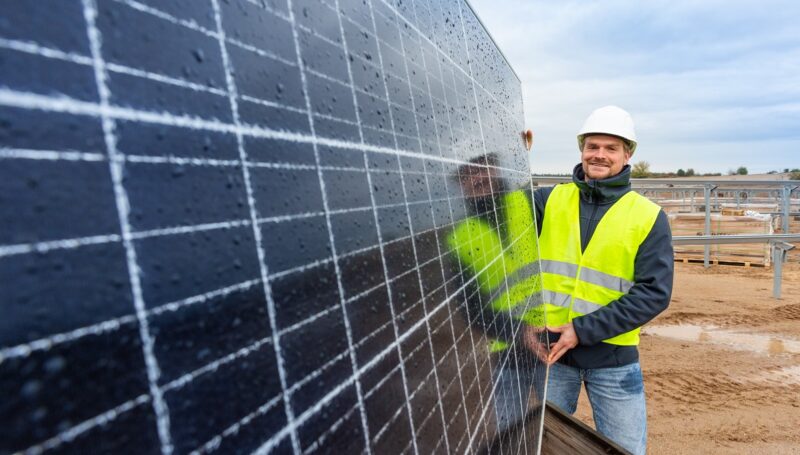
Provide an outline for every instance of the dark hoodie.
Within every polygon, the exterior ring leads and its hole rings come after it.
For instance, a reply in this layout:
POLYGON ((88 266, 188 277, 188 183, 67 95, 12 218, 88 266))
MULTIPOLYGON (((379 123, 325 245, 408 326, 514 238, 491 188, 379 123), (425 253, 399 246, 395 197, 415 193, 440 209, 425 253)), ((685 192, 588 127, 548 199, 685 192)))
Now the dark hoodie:
MULTIPOLYGON (((667 308, 671 297, 674 265, 670 230, 666 214, 661 210, 652 229, 639 248, 635 261, 635 283, 628 293, 595 312, 575 318, 572 322, 580 344, 567 352, 558 362, 578 368, 601 368, 621 366, 638 361, 638 350, 636 346, 620 346, 608 344, 601 341, 642 326, 667 308)), ((616 201, 630 190, 630 166, 625 166, 620 174, 607 179, 586 181, 582 167, 579 163, 573 170, 573 181, 580 189, 580 219, 582 252, 586 248, 599 222, 608 210, 616 201)), ((472 308, 473 320, 491 320, 492 324, 486 324, 483 328, 488 336, 508 340, 516 337, 518 346, 523 346, 518 324, 502 313, 493 313, 485 308, 481 309, 482 317, 475 313, 475 305, 467 305, 472 308)), ((544 217, 545 206, 553 187, 535 190, 534 197, 535 214, 539 235, 542 225, 548 221, 544 217)))

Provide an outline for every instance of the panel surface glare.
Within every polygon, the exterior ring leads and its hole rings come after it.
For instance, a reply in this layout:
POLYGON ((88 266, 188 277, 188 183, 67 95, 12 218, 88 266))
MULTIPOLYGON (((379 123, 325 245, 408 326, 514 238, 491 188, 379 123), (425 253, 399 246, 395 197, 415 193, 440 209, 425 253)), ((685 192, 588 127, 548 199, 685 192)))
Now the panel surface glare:
MULTIPOLYGON (((516 345, 504 355, 490 355, 488 298, 452 247, 453 231, 471 217, 492 219, 499 236, 515 232, 503 222, 504 196, 518 189, 530 192, 530 171, 520 136, 523 120, 520 82, 468 4, 457 0, 46 0, 31 2, 2 1, 0 25, 0 316, 0 453, 270 453, 462 453, 502 442, 494 410, 499 388, 492 375, 500 363, 539 373, 545 368, 516 345), (484 172, 494 182, 482 199, 469 192, 464 172, 484 172)), ((535 453, 539 419, 528 420, 527 441, 508 453, 535 453)), ((523 236, 535 240, 535 225, 504 242, 505 251, 523 236)), ((536 415, 539 399, 527 404, 536 415)))

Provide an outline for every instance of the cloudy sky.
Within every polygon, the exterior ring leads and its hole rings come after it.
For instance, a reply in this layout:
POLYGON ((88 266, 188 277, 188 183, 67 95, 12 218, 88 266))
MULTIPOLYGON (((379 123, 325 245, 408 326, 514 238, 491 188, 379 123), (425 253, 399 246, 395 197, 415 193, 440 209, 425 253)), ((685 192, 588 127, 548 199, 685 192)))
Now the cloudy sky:
POLYGON ((800 1, 682 0, 597 0, 536 1, 524 0, 471 0, 471 3, 523 82, 526 123, 535 133, 532 166, 534 173, 565 173, 579 160, 574 136, 587 115, 596 107, 614 103, 633 113, 640 145, 632 161, 646 160, 655 172, 691 168, 699 172, 724 172, 745 165, 751 173, 800 167, 800 1))

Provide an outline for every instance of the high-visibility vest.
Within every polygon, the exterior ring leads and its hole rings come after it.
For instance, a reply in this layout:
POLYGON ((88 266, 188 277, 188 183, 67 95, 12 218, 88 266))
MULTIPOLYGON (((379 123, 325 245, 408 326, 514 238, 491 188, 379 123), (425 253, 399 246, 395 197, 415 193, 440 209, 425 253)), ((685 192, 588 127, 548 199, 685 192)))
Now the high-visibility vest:
MULTIPOLYGON (((547 201, 539 242, 541 259, 544 306, 548 325, 563 325, 578 317, 598 310, 627 293, 634 283, 635 271, 635 260, 639 247, 650 232, 660 211, 660 207, 646 198, 633 191, 627 193, 614 203, 602 217, 584 251, 581 251, 581 240, 579 212, 580 200, 580 189, 573 183, 556 185, 547 201)), ((602 341, 616 345, 638 345, 640 327, 602 341)))
MULTIPOLYGON (((522 190, 504 194, 501 200, 504 217, 500 222, 506 238, 501 238, 496 227, 491 226, 487 221, 477 217, 470 217, 459 223, 448 237, 448 244, 463 266, 475 279, 481 294, 482 303, 491 307, 494 311, 506 313, 529 324, 544 327, 544 318, 541 297, 542 286, 539 271, 536 231, 531 202, 522 190)), ((490 342, 490 351, 497 352, 507 348, 507 343, 500 340, 490 342)))

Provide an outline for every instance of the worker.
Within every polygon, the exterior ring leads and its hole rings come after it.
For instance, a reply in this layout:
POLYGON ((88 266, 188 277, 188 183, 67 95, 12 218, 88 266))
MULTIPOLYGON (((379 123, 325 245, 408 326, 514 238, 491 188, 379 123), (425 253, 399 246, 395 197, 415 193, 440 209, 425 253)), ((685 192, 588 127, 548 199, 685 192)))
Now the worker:
POLYGON ((497 429, 501 432, 520 420, 527 414, 530 391, 538 383, 535 405, 541 403, 547 346, 544 335, 544 319, 532 200, 530 191, 509 189, 505 179, 501 178, 497 154, 488 154, 471 159, 468 164, 460 166, 456 178, 462 190, 469 216, 457 224, 448 238, 448 245, 460 263, 467 286, 465 291, 467 316, 472 326, 481 329, 487 336, 487 350, 491 354, 493 369, 493 395, 497 429), (523 326, 539 328, 538 359, 526 347, 523 326))
MULTIPOLYGON (((550 366, 546 399, 570 413, 575 413, 581 385, 585 386, 597 430, 634 454, 646 454, 646 415, 644 388, 638 350, 640 327, 667 308, 671 297, 673 278, 673 252, 668 218, 658 205, 631 190, 629 161, 638 147, 632 118, 628 112, 616 106, 604 106, 591 113, 576 136, 582 160, 573 170, 572 182, 536 191, 534 200, 539 239, 544 306, 548 333, 552 334, 547 362, 550 366)), ((540 350, 540 329, 526 328, 525 339, 531 350, 540 350)))

